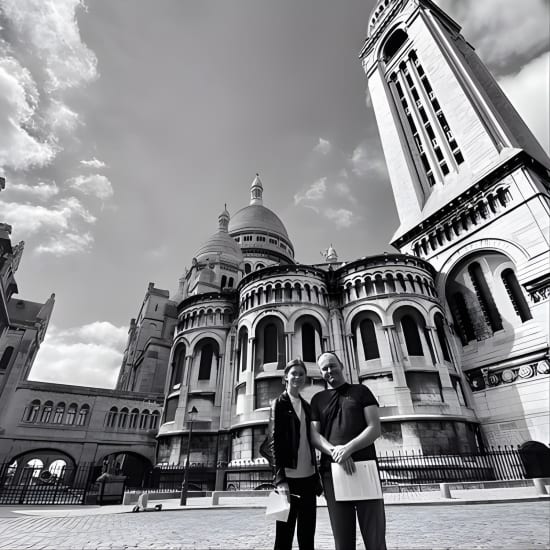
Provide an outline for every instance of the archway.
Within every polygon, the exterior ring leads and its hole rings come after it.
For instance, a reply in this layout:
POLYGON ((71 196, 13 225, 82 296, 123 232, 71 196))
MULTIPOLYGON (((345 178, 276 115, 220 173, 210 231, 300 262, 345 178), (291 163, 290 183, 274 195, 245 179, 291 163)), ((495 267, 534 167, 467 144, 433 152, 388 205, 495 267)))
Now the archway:
POLYGON ((152 464, 150 460, 137 453, 125 451, 119 451, 107 455, 100 461, 96 465, 96 470, 94 474, 97 479, 101 473, 105 472, 117 475, 122 475, 126 477, 125 483, 127 487, 141 487, 145 477, 152 468, 152 464))

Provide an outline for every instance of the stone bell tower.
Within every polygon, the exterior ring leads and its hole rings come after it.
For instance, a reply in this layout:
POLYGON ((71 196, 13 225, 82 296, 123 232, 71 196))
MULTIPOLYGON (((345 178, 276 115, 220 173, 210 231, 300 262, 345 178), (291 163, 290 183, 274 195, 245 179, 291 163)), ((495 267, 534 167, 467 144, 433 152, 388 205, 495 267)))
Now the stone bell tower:
POLYGON ((462 37, 459 25, 430 0, 380 0, 370 16, 366 40, 360 54, 366 76, 395 198, 400 224, 391 241, 399 250, 428 260, 438 271, 436 284, 455 338, 457 356, 474 392, 476 410, 490 444, 518 444, 533 439, 548 442, 548 410, 535 402, 548 403, 548 320, 550 283, 549 254, 549 218, 550 160, 467 40, 462 37))

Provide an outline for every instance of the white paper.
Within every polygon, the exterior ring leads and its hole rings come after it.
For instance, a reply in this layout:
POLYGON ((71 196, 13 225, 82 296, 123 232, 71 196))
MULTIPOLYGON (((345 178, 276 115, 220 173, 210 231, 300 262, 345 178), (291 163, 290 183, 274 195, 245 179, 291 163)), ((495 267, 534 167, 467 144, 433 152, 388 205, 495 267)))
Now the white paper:
POLYGON ((365 500, 382 499, 383 497, 379 476, 375 460, 355 462, 356 471, 352 474, 347 474, 342 465, 335 463, 331 463, 332 471, 332 476, 336 501, 365 500))
POLYGON ((269 519, 273 519, 278 521, 287 522, 290 509, 290 503, 285 495, 273 491, 267 496, 266 517, 269 519))

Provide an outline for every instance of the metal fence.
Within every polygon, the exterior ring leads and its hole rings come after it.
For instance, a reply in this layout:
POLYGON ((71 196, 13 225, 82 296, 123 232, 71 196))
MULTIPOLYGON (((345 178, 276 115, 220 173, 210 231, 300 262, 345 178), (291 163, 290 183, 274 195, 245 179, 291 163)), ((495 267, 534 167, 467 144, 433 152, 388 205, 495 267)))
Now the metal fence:
MULTIPOLYGON (((518 449, 511 447, 496 447, 483 452, 428 455, 418 451, 379 453, 377 457, 382 484, 386 486, 405 484, 424 484, 446 482, 487 481, 521 479, 526 478, 526 470, 518 449)), ((255 460, 250 463, 224 467, 200 464, 190 464, 189 477, 191 490, 245 490, 264 489, 272 487, 272 469, 266 464, 258 464, 255 460), (215 487, 216 473, 221 486, 215 487)), ((184 474, 184 468, 180 466, 166 465, 154 468, 149 479, 148 487, 161 491, 176 491, 180 489, 184 474)))
POLYGON ((0 465, 0 504, 84 504, 89 496, 93 497, 93 493, 96 489, 93 483, 98 474, 97 469, 93 464, 84 463, 72 468, 60 468, 52 472, 39 466, 29 466, 19 467, 5 463, 0 465))

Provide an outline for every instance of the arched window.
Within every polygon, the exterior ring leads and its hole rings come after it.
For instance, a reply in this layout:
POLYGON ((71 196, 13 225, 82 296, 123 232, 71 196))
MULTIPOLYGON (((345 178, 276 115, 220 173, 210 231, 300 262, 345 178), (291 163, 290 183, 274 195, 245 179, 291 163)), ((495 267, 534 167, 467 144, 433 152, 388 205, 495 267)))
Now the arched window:
POLYGON ((502 321, 482 271, 481 267, 478 262, 474 262, 468 266, 468 271, 484 316, 486 321, 493 331, 497 331, 502 329, 502 321))
POLYGON ((264 264, 260 263, 259 262, 256 266, 256 271, 264 268, 265 267, 264 264))
POLYGON ((34 478, 38 478, 44 466, 44 465, 43 461, 37 458, 36 458, 29 460, 26 465, 26 469, 30 469, 32 472, 31 477, 34 478))
POLYGON ((227 276, 225 275, 223 275, 221 279, 221 288, 224 288, 226 286, 227 282, 227 276))
POLYGON ((529 308, 515 274, 511 268, 506 268, 501 275, 502 280, 513 306, 516 313, 520 318, 522 322, 532 319, 532 315, 529 308))
POLYGON ((155 410, 155 411, 152 412, 150 418, 150 426, 149 424, 150 429, 157 429, 158 425, 159 416, 159 412, 155 410))
POLYGON ((409 356, 422 356, 424 355, 417 325, 414 319, 409 315, 404 315, 401 320, 401 323, 405 341, 407 350, 409 356))
POLYGON ((308 323, 304 323, 301 328, 302 338, 302 360, 308 362, 316 362, 315 336, 315 330, 312 324, 308 323))
POLYGON ((384 294, 385 292, 385 287, 384 282, 381 275, 376 275, 375 278, 375 285, 376 293, 379 294, 384 294))
POLYGON ((463 296, 459 291, 453 294, 451 302, 451 312, 460 337, 463 345, 467 345, 469 341, 476 339, 475 330, 463 296))
POLYGON ((106 422, 106 427, 108 427, 112 428, 116 426, 116 422, 118 414, 118 410, 117 407, 112 407, 109 411, 107 415, 106 422))
POLYGON ((128 419, 128 409, 125 407, 120 410, 120 411, 118 419, 118 427, 123 429, 126 428, 127 423, 128 419))
POLYGON ((247 329, 243 327, 239 334, 239 355, 241 370, 243 373, 246 369, 247 364, 248 342, 248 333, 247 329))
MULTIPOLYGON (((139 410, 135 407, 131 412, 129 417, 128 428, 131 429, 136 429, 137 427, 138 420, 139 416, 139 410)), ((174 399, 166 401, 175 401, 177 407, 177 403, 178 399, 177 397, 174 399)))
POLYGON ((65 411, 65 403, 59 403, 56 407, 55 412, 53 418, 53 423, 58 424, 62 423, 65 411))
POLYGON ((176 385, 181 384, 183 379, 186 350, 185 345, 179 344, 176 350, 173 362, 173 366, 171 386, 173 389, 176 385))
POLYGON ((395 54, 398 50, 406 41, 408 37, 407 33, 401 29, 396 29, 386 41, 383 48, 383 60, 386 62, 390 60, 395 54))
POLYGON ((251 269, 251 264, 247 263, 245 263, 245 274, 247 274, 251 272, 252 268, 251 269))
POLYGON ((57 459, 50 464, 48 471, 54 476, 59 479, 62 479, 67 465, 66 461, 61 459, 57 459))
POLYGON ((39 400, 33 400, 29 406, 27 408, 26 413, 24 419, 25 422, 35 422, 37 419, 40 407, 40 403, 41 404, 39 400))
POLYGON ((8 346, 4 351, 0 360, 0 371, 5 370, 6 370, 9 364, 14 350, 14 346, 8 346))
POLYGON ((292 299, 292 288, 290 284, 291 283, 286 283, 284 289, 284 300, 288 302, 290 302, 292 299))
POLYGON ((278 339, 278 335, 277 328, 274 323, 269 323, 265 326, 264 333, 264 363, 268 363, 277 362, 278 358, 277 356, 278 346, 277 347, 278 339))
POLYGON ((40 420, 41 423, 48 423, 50 420, 53 407, 53 402, 49 401, 47 401, 44 405, 42 409, 40 420))
POLYGON ((69 425, 73 425, 75 422, 78 408, 78 404, 73 403, 69 405, 66 416, 65 423, 69 425))
POLYGON ((282 288, 280 283, 277 283, 275 286, 275 301, 277 302, 281 302, 282 300, 282 288))
POLYGON ((234 278, 232 277, 230 277, 228 282, 228 286, 229 288, 233 288, 234 282, 234 278))
POLYGON ((445 334, 443 317, 439 313, 435 317, 435 323, 436 331, 441 350, 442 350, 444 360, 451 361, 447 339, 445 334))
POLYGON ((80 408, 79 414, 77 420, 77 425, 82 426, 86 424, 89 413, 90 407, 89 409, 89 405, 85 404, 80 408))
POLYGON ((364 354, 366 360, 376 359, 380 357, 375 328, 373 321, 370 319, 363 319, 360 324, 360 330, 364 354))
POLYGON ((211 371, 212 361, 214 353, 213 345, 210 343, 206 343, 201 350, 200 364, 199 369, 198 380, 209 380, 211 375, 211 371))
POLYGON ((139 421, 139 429, 147 429, 148 424, 149 412, 149 411, 150 410, 146 409, 141 413, 139 421))

